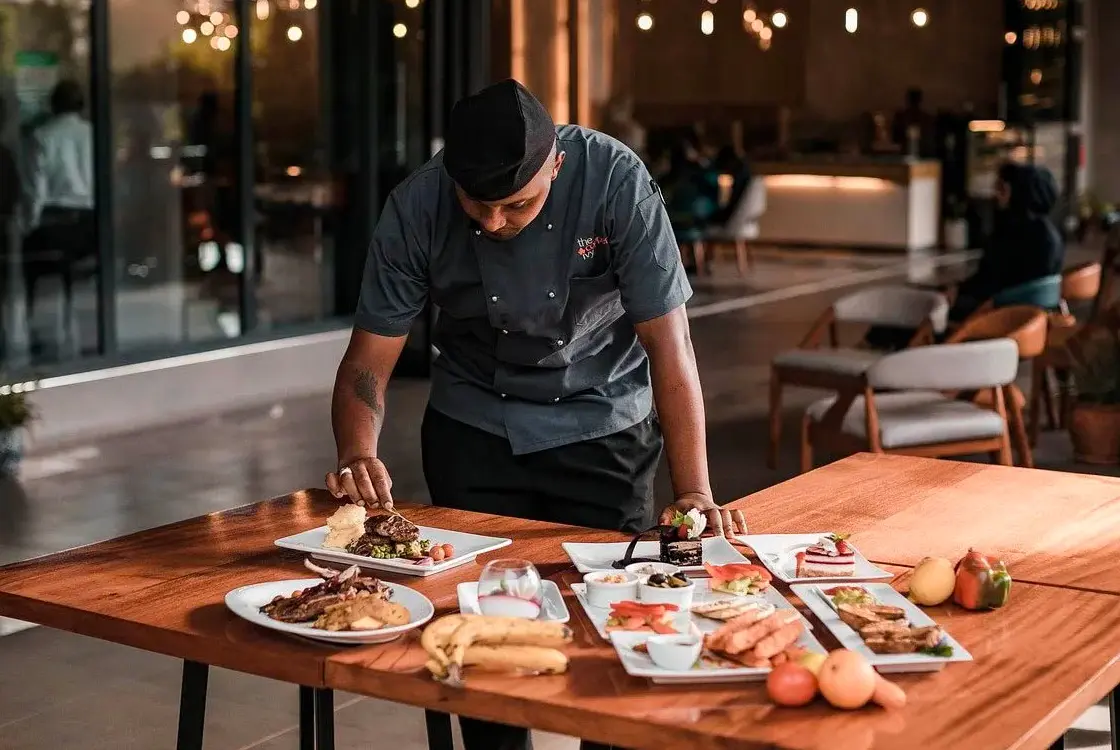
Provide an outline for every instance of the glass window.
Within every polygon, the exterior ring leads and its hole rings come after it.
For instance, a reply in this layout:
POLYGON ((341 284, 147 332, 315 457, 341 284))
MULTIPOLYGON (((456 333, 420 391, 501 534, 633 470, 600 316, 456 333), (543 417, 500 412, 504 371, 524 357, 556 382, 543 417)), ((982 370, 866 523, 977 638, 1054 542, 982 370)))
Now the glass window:
POLYGON ((2 366, 5 371, 29 368, 98 353, 97 303, 98 255, 94 224, 93 131, 88 116, 89 64, 89 0, 66 0, 56 3, 0 1, 0 271, 0 295, 3 319, 2 366))
POLYGON ((329 170, 320 41, 320 3, 314 0, 259 0, 253 4, 253 114, 255 146, 256 268, 254 280, 260 328, 318 320, 333 311, 334 285, 330 261, 336 203, 340 193, 329 170))
POLYGON ((117 282, 117 335, 121 351, 233 338, 241 334, 239 276, 247 264, 235 230, 238 224, 235 176, 234 49, 238 41, 238 23, 232 16, 232 3, 215 0, 109 0, 112 90, 115 271, 117 282))

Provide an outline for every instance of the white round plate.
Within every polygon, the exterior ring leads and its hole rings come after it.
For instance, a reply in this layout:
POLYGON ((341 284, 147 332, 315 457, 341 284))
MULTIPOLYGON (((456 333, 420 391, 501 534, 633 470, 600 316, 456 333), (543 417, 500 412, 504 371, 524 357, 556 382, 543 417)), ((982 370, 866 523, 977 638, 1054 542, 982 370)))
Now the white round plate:
POLYGON ((413 589, 397 584, 389 584, 393 592, 389 600, 407 607, 410 614, 410 622, 405 625, 365 631, 327 631, 314 628, 309 624, 287 623, 273 619, 261 612, 260 608, 280 595, 285 596, 321 583, 323 579, 312 578, 279 581, 243 586, 228 593, 225 598, 226 606, 235 614, 262 627, 327 643, 355 645, 384 643, 393 640, 403 633, 418 628, 428 622, 434 615, 434 606, 428 598, 413 589))

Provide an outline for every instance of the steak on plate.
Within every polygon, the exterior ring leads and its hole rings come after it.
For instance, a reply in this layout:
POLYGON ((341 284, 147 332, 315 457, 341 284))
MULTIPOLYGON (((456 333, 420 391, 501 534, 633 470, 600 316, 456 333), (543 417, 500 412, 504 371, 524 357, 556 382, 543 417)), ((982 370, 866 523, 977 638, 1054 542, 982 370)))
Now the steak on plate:
POLYGON ((417 540, 419 536, 419 529, 416 525, 399 515, 389 514, 382 514, 368 518, 365 523, 365 528, 368 533, 390 540, 396 543, 405 543, 417 540))

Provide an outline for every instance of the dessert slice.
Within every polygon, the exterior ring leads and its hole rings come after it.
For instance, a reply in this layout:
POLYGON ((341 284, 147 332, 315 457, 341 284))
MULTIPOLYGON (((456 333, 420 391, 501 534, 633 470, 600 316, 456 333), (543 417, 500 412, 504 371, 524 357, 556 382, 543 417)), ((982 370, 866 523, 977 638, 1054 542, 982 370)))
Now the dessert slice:
POLYGON ((703 549, 700 537, 706 526, 706 518, 699 510, 691 510, 687 513, 676 512, 669 525, 660 527, 660 560, 680 567, 697 567, 703 563, 703 549))
POLYGON ((797 555, 796 575, 800 578, 833 578, 854 576, 855 571, 855 552, 846 541, 847 534, 830 534, 822 538, 797 555))

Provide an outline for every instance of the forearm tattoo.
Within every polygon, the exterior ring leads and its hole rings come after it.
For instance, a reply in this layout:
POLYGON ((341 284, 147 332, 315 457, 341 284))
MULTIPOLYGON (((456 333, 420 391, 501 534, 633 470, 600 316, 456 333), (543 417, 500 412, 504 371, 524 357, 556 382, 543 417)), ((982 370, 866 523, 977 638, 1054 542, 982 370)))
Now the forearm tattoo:
POLYGON ((355 377, 353 389, 354 395, 372 411, 375 417, 380 418, 383 411, 383 407, 378 395, 379 386, 377 378, 372 371, 365 369, 359 369, 355 377))

